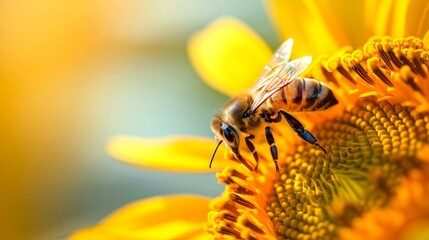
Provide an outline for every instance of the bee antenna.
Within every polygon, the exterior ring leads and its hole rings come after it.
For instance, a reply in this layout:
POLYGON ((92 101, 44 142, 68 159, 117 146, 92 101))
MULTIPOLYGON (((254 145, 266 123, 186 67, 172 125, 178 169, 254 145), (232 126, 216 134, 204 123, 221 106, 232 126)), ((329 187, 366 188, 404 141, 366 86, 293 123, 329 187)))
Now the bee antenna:
POLYGON ((220 140, 217 145, 213 153, 210 161, 209 168, 211 168, 212 163, 216 153, 220 145, 220 144, 224 141, 220 140))

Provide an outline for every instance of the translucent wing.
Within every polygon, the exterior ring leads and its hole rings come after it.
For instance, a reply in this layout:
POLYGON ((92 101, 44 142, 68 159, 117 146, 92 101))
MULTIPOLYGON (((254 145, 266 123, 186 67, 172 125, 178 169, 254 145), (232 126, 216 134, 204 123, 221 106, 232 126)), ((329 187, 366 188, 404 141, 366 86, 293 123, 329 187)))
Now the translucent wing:
MULTIPOLYGON (((290 62, 285 62, 278 65, 273 68, 265 77, 265 79, 260 79, 257 84, 251 89, 257 93, 250 109, 253 112, 264 102, 275 93, 279 90, 286 86, 300 75, 310 64, 313 59, 309 56, 296 59, 290 62)), ((265 69, 263 73, 264 75, 265 69)))
POLYGON ((273 71, 276 67, 285 65, 289 60, 291 55, 293 43, 293 39, 290 38, 285 41, 275 52, 268 65, 265 66, 263 72, 262 72, 253 88, 255 89, 259 88, 264 85, 269 81, 270 77, 269 77, 273 72, 273 71))

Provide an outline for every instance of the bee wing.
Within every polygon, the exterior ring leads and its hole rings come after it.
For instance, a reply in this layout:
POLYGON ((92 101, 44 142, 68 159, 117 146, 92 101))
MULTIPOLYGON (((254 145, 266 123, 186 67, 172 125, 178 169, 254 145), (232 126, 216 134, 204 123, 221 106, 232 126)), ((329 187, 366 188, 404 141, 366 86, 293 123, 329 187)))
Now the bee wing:
POLYGON ((250 109, 253 112, 264 102, 275 93, 286 86, 300 75, 310 64, 312 60, 311 56, 307 56, 277 66, 273 69, 272 73, 266 76, 266 79, 263 80, 263 84, 259 84, 259 81, 252 90, 256 93, 254 100, 250 109))
POLYGON ((285 65, 289 60, 291 55, 293 43, 293 39, 289 38, 276 50, 268 65, 265 66, 263 72, 262 72, 253 88, 255 89, 259 88, 264 85, 269 81, 270 77, 269 77, 273 71, 276 67, 285 65))

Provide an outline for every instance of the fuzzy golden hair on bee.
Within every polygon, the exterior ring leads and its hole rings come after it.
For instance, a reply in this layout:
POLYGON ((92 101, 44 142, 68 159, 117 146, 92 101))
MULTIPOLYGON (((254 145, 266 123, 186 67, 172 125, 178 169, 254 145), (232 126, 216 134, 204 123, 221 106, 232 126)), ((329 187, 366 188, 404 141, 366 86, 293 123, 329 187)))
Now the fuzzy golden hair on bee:
POLYGON ((216 119, 220 121, 222 121, 223 120, 221 112, 218 112, 214 115, 214 119, 216 119))

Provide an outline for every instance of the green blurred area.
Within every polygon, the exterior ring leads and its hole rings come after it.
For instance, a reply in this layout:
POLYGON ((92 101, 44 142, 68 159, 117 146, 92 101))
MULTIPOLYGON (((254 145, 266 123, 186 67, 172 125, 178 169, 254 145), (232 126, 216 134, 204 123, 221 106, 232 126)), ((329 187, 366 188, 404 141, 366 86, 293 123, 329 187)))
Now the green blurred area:
POLYGON ((266 15, 263 2, 255 0, 217 1, 184 0, 140 1, 125 0, 62 1, 46 0, 40 1, 3 1, 0 5, 0 141, 1 175, 0 226, 2 239, 62 239, 75 230, 92 225, 109 213, 127 203, 154 195, 177 193, 193 193, 214 197, 223 190, 223 186, 217 184, 214 174, 202 175, 175 174, 143 170, 114 161, 105 152, 105 143, 109 137, 124 134, 150 137, 183 134, 212 136, 209 126, 212 116, 228 98, 211 89, 200 80, 187 59, 186 46, 189 36, 220 16, 231 15, 241 19, 254 29, 274 47, 278 41, 266 15))

